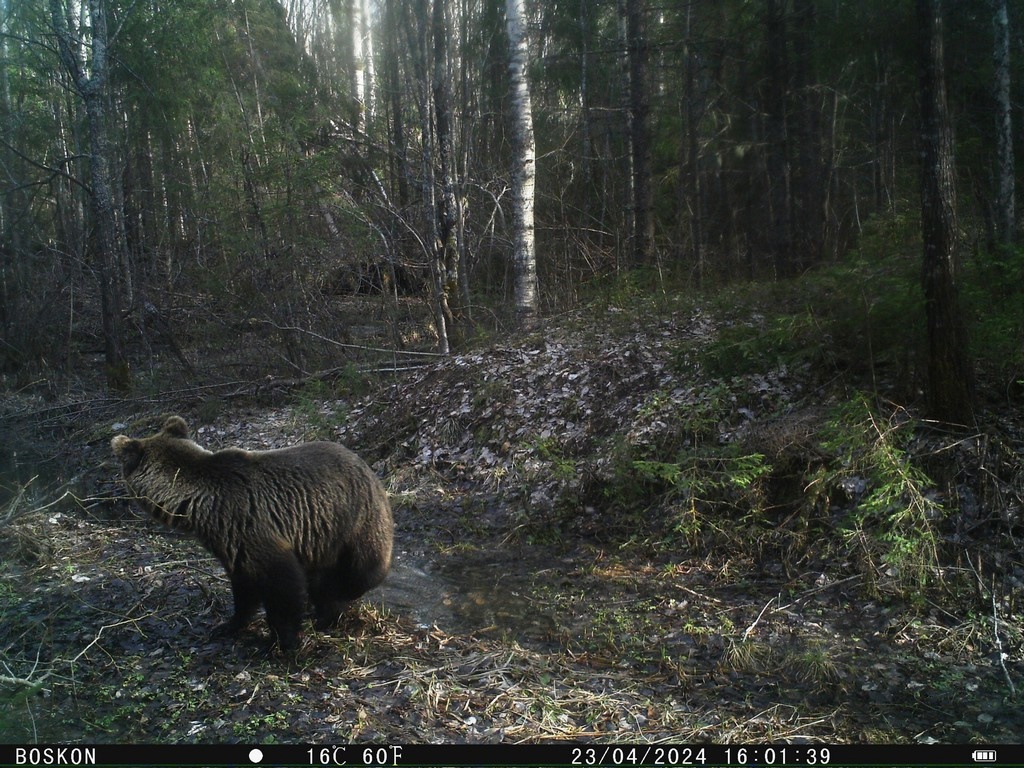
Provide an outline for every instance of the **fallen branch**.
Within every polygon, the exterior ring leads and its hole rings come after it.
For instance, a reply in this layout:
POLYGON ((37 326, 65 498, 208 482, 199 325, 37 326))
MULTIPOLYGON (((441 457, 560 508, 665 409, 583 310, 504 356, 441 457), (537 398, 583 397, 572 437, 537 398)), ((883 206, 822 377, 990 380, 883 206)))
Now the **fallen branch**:
POLYGON ((36 656, 29 672, 29 676, 25 677, 15 675, 11 668, 5 660, 2 662, 4 670, 9 674, 0 675, 0 683, 11 685, 21 685, 30 688, 39 688, 53 673, 52 668, 36 679, 32 676, 38 668, 40 663, 40 654, 38 646, 36 656))
POLYGON ((31 688, 37 688, 41 686, 44 681, 52 675, 52 670, 48 670, 45 674, 36 679, 19 677, 4 675, 0 675, 0 683, 12 685, 20 685, 31 688))
POLYGON ((384 348, 341 342, 310 330, 296 326, 282 326, 270 320, 261 320, 263 324, 268 325, 277 330, 301 333, 337 347, 347 349, 393 355, 437 358, 446 356, 441 353, 424 351, 406 350, 391 348, 384 348))

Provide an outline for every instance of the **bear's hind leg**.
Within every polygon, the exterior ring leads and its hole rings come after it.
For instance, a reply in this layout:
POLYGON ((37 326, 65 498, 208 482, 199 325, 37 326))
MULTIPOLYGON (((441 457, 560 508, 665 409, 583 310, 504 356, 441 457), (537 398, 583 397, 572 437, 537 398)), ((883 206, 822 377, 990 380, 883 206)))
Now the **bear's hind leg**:
POLYGON ((353 604, 353 601, 336 599, 332 597, 324 596, 314 602, 315 608, 315 620, 314 625, 317 630, 323 631, 337 626, 342 613, 353 604))
POLYGON ((313 601, 316 609, 315 627, 319 630, 325 630, 337 625, 342 614, 349 608, 368 590, 378 585, 383 579, 387 569, 382 567, 379 563, 363 561, 352 556, 351 552, 343 551, 332 568, 324 572, 318 582, 313 601))
POLYGON ((326 630, 336 625, 341 614, 347 605, 348 601, 339 601, 334 593, 333 583, 335 576, 333 568, 325 570, 315 570, 308 573, 310 602, 313 604, 315 613, 314 626, 317 630, 326 630))
POLYGON ((344 551, 339 556, 328 578, 324 579, 323 592, 331 594, 332 598, 338 601, 355 601, 368 591, 380 585, 389 571, 389 564, 375 556, 354 557, 352 553, 344 551))

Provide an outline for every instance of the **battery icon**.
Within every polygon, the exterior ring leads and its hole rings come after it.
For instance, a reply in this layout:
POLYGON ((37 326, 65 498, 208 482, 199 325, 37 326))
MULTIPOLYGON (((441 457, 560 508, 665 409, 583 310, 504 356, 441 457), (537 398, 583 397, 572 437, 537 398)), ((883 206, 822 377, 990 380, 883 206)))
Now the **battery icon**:
POLYGON ((996 762, 996 750, 984 750, 980 749, 972 752, 972 757, 975 762, 996 762))

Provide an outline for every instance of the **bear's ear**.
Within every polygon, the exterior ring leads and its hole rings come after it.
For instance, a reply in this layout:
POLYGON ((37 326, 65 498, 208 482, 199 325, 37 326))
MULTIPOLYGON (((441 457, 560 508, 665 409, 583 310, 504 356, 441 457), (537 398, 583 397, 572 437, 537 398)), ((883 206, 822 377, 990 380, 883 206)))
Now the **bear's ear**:
POLYGON ((124 435, 116 435, 111 442, 111 447, 115 455, 120 458, 133 447, 131 445, 138 442, 124 435))
POLYGON ((189 430, 187 424, 184 419, 179 416, 171 416, 165 422, 162 429, 163 433, 173 437, 185 439, 189 437, 189 430))
POLYGON ((115 455, 122 463, 122 468, 123 472, 126 476, 136 469, 141 462, 143 455, 143 448, 141 442, 123 435, 116 435, 111 442, 111 447, 115 455))

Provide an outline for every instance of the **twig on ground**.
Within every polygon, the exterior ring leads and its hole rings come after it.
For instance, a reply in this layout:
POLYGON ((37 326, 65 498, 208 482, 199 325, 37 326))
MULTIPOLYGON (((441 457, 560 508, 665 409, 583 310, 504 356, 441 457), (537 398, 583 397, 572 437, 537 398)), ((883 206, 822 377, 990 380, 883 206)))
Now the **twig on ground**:
MULTIPOLYGON (((1011 694, 1011 698, 1016 698, 1016 689, 1005 663, 1006 655, 1003 649, 1002 641, 999 632, 999 616, 995 593, 994 578, 993 583, 989 590, 992 610, 993 628, 993 636, 998 662, 1011 694)), ((983 595, 986 588, 980 572, 980 555, 977 567, 968 557, 967 560, 975 576, 979 595, 983 595)))
POLYGON ((1001 638, 999 632, 999 616, 995 596, 995 590, 994 585, 990 591, 993 619, 993 635, 1000 667, 1003 673, 1010 691, 1011 698, 1016 699, 1016 689, 1005 663, 1007 654, 1004 652, 1001 638))
POLYGON ((770 606, 777 601, 781 603, 780 599, 781 595, 774 597, 766 603, 754 621, 748 627, 744 632, 741 639, 745 641, 752 632, 770 606))

